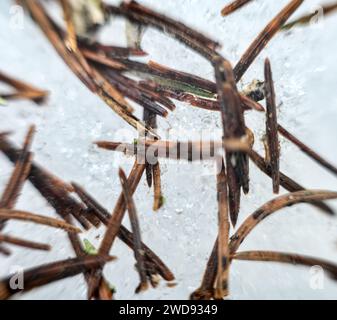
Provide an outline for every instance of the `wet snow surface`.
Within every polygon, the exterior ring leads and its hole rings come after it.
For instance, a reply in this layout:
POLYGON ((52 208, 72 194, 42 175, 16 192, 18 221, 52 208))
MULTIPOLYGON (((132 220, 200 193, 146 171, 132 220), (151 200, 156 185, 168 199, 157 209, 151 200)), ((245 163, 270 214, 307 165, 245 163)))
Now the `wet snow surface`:
MULTIPOLYGON (((33 148, 37 161, 65 180, 80 183, 111 211, 121 190, 117 173, 119 162, 126 171, 130 169, 131 161, 94 147, 91 142, 104 139, 130 141, 137 134, 99 99, 88 91, 66 66, 37 27, 25 16, 23 29, 13 28, 11 22, 11 0, 0 1, 1 69, 52 92, 46 107, 38 107, 27 101, 17 102, 0 108, 0 130, 14 130, 13 140, 20 144, 29 124, 35 123, 38 129, 33 148)), ((178 286, 169 288, 162 282, 159 288, 139 295, 133 294, 138 281, 132 252, 118 240, 113 247, 112 253, 118 256, 118 261, 109 264, 104 270, 106 276, 117 289, 117 299, 186 299, 199 284, 217 232, 216 226, 217 208, 214 176, 208 172, 209 164, 189 164, 169 162, 162 165, 165 206, 157 213, 152 212, 152 195, 143 178, 135 198, 140 217, 143 239, 167 264, 175 273, 178 286)), ((337 97, 336 85, 337 69, 336 59, 337 45, 336 39, 337 19, 332 16, 317 25, 306 28, 298 28, 289 33, 278 34, 245 75, 241 86, 256 78, 263 79, 263 61, 268 55, 272 64, 279 107, 279 122, 329 160, 336 163, 337 113, 336 109, 337 97)), ((263 27, 288 1, 270 1, 258 0, 229 17, 221 18, 220 11, 227 1, 172 0, 168 1, 147 0, 140 2, 180 20, 212 36, 223 44, 221 53, 234 64, 263 27)), ((308 204, 283 210, 265 221, 248 236, 241 249, 275 250, 301 253, 337 261, 337 220, 326 217, 308 204)), ((323 290, 313 290, 310 286, 312 275, 308 268, 267 263, 235 261, 231 267, 230 286, 232 299, 304 299, 337 298, 337 285, 325 277, 323 290)), ((16 235, 52 244, 53 249, 49 254, 15 248, 10 258, 1 257, 0 276, 5 276, 16 266, 29 267, 74 256, 67 238, 63 232, 27 224, 11 222, 5 230, 16 235)), ((149 28, 144 35, 143 46, 153 60, 181 70, 194 73, 213 80, 212 68, 206 61, 171 38, 149 28)), ((280 169, 308 188, 337 189, 336 179, 305 156, 295 147, 281 137, 282 156, 280 169)), ((221 127, 218 114, 192 108, 182 103, 177 103, 177 110, 159 123, 163 130, 162 138, 172 128, 171 136, 199 139, 201 130, 217 131, 218 138, 221 127)), ((86 299, 86 285, 81 275, 33 291, 20 297, 24 299, 86 299)), ((251 193, 243 198, 238 225, 255 209, 272 198, 271 182, 251 164, 251 193)), ((16 207, 49 216, 55 216, 54 212, 28 182, 16 207)), ((123 21, 117 18, 100 36, 103 41, 124 45, 123 21)), ((264 130, 264 115, 251 111, 247 116, 247 124, 256 132, 256 149, 262 152, 260 139, 264 130)), ((13 168, 1 154, 0 159, 0 185, 2 190, 13 168)), ((104 232, 103 228, 85 232, 82 236, 98 246, 104 232)), ((312 0, 305 3, 295 15, 296 17, 311 10, 320 2, 312 0)), ((124 223, 130 225, 126 216, 124 223)))

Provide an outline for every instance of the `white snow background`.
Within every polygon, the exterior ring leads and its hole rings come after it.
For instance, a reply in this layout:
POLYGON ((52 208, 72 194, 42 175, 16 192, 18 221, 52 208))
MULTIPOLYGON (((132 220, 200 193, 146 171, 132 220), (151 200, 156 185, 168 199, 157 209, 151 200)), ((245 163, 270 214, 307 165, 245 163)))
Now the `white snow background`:
MULTIPOLYGON (((0 69, 44 89, 50 90, 51 94, 46 106, 37 106, 27 101, 16 102, 0 108, 0 131, 14 130, 13 141, 20 145, 30 124, 36 124, 37 132, 33 147, 36 161, 66 181, 75 181, 83 186, 111 212, 121 189, 113 154, 92 146, 94 140, 117 140, 116 131, 131 128, 85 87, 67 67, 36 25, 25 15, 23 28, 13 28, 11 10, 13 1, 1 0, 0 5, 0 69)), ((151 289, 139 295, 133 294, 138 282, 133 253, 117 239, 110 253, 118 256, 118 260, 107 265, 104 270, 107 279, 117 287, 116 299, 187 299, 192 291, 199 286, 217 231, 217 209, 215 176, 203 174, 207 164, 177 164, 173 161, 162 165, 162 181, 166 205, 157 213, 152 212, 152 194, 143 178, 135 195, 135 199, 140 219, 143 239, 173 271, 178 285, 170 289, 162 282, 158 289, 151 289)), ((270 57, 275 81, 280 123, 330 161, 337 164, 336 138, 337 134, 337 84, 336 42, 337 16, 324 18, 319 24, 279 34, 274 38, 245 75, 240 87, 256 78, 263 79, 263 60, 270 57)), ((140 2, 198 29, 218 40, 222 45, 221 53, 235 64, 253 39, 274 16, 287 4, 289 0, 275 1, 257 0, 228 17, 221 17, 220 10, 228 1, 175 0, 165 1, 148 0, 140 2)), ((278 212, 259 225, 243 243, 241 250, 271 250, 300 253, 337 261, 337 218, 330 218, 308 205, 298 205, 278 212)), ((309 268, 269 263, 234 261, 230 274, 230 299, 333 299, 337 297, 337 285, 325 277, 322 290, 313 290, 310 285, 311 274, 309 268)), ((7 276, 14 266, 30 267, 75 256, 64 232, 30 224, 10 222, 5 230, 11 234, 52 244, 53 249, 50 253, 30 251, 14 247, 12 257, 0 257, 0 277, 7 276)), ((143 39, 143 48, 154 61, 213 80, 212 68, 208 62, 173 39, 153 29, 147 29, 143 39)), ((337 190, 337 179, 299 151, 295 146, 281 138, 282 155, 281 170, 308 188, 337 190)), ((177 101, 177 110, 159 123, 162 128, 194 130, 193 138, 197 139, 196 132, 203 129, 221 129, 220 114, 192 108, 177 101)), ((86 299, 86 284, 81 274, 32 291, 16 298, 25 299, 86 299)), ((243 197, 238 225, 260 205, 273 198, 271 180, 251 165, 251 193, 243 197)), ((16 208, 56 217, 54 211, 30 184, 26 183, 16 208)), ((124 22, 117 18, 100 35, 101 40, 114 44, 125 44, 124 22)), ((265 130, 264 114, 249 111, 246 116, 248 126, 256 132, 256 149, 263 152, 259 139, 265 130)), ((12 165, 0 154, 0 192, 4 187, 12 171, 12 165)), ((82 236, 98 246, 105 229, 86 231, 82 236)), ((307 0, 293 17, 312 11, 321 1, 307 0)), ((130 159, 121 164, 128 173, 130 169, 130 159)), ((127 215, 123 222, 129 226, 127 215)), ((332 202, 333 207, 337 210, 337 202, 332 202)), ((180 138, 187 140, 188 133, 180 138)))

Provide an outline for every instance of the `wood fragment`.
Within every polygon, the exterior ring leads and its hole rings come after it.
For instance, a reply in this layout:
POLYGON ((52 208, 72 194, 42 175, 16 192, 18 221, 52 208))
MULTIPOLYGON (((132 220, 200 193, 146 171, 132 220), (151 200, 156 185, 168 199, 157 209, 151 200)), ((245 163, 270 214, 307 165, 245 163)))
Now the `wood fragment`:
POLYGON ((252 1, 250 0, 235 0, 223 8, 221 11, 222 16, 226 16, 231 14, 237 10, 241 8, 250 2, 252 1))
POLYGON ((247 50, 243 55, 240 60, 237 64, 234 69, 235 78, 236 82, 240 81, 240 80, 252 63, 269 42, 276 34, 281 28, 289 18, 297 9, 303 2, 305 0, 291 0, 287 6, 274 18, 272 20, 257 37, 252 43, 247 50))
POLYGON ((282 126, 278 124, 278 130, 280 134, 293 143, 302 151, 311 158, 319 164, 331 172, 336 176, 337 176, 337 170, 336 166, 335 166, 323 158, 309 147, 306 145, 287 130, 282 126))
POLYGON ((273 191, 275 194, 279 194, 280 180, 280 175, 279 171, 280 163, 280 157, 278 133, 277 113, 276 108, 275 93, 271 67, 269 59, 265 59, 265 91, 267 111, 266 116, 266 138, 269 152, 268 157, 270 160, 270 165, 272 173, 273 191))
POLYGON ((136 289, 136 293, 138 293, 148 290, 148 284, 146 272, 145 268, 144 255, 142 248, 141 234, 140 229, 139 222, 135 205, 134 201, 131 195, 127 181, 127 178, 123 170, 120 167, 119 171, 119 175, 121 183, 124 196, 124 201, 126 202, 126 206, 128 211, 133 234, 134 242, 134 251, 137 264, 137 269, 139 273, 140 280, 140 284, 136 289))

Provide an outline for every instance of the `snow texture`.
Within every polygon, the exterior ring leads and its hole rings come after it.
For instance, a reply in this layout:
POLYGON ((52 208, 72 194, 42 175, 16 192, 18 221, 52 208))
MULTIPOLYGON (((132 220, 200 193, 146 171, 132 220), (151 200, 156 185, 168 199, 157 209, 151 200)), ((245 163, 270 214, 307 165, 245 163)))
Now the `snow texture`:
MULTIPOLYGON (((35 160, 66 181, 75 181, 83 186, 111 211, 121 190, 117 172, 119 159, 111 153, 94 147, 92 142, 96 140, 120 140, 131 142, 136 133, 83 85, 62 61, 36 25, 25 15, 22 26, 13 23, 14 8, 12 1, 2 0, 0 6, 1 70, 48 90, 51 94, 46 106, 37 106, 27 101, 16 102, 0 108, 0 130, 14 130, 13 141, 20 144, 29 125, 36 124, 37 132, 33 147, 35 160)), ((175 273, 177 286, 170 289, 162 282, 158 289, 136 295, 134 291, 138 281, 133 253, 117 239, 111 253, 120 258, 104 268, 104 273, 117 290, 116 299, 187 299, 190 293, 198 287, 217 232, 216 178, 207 172, 210 164, 188 164, 171 161, 162 165, 163 190, 166 201, 165 206, 157 213, 152 212, 152 194, 143 178, 135 196, 144 242, 154 250, 175 273)), ((336 109, 337 97, 336 82, 337 68, 336 59, 337 45, 335 33, 337 26, 336 16, 330 16, 317 24, 304 28, 300 27, 277 35, 254 63, 244 77, 240 87, 256 78, 263 79, 263 61, 267 56, 271 60, 276 86, 279 122, 331 162, 336 163, 337 113, 336 109)), ((198 29, 218 40, 222 45, 221 53, 235 64, 251 42, 273 16, 287 4, 288 0, 272 1, 257 0, 227 18, 221 17, 220 10, 228 1, 221 0, 203 1, 198 0, 172 1, 145 0, 140 2, 198 29)), ((295 207, 284 209, 265 221, 250 234, 240 249, 275 250, 312 255, 337 262, 337 220, 327 217, 310 205, 300 205, 295 207)), ((335 299, 337 294, 337 285, 325 276, 322 290, 315 290, 310 286, 313 275, 308 268, 277 264, 239 261, 233 263, 230 276, 230 299, 335 299)), ((11 258, 0 257, 0 277, 6 276, 16 266, 27 267, 75 256, 64 232, 29 224, 9 222, 6 232, 51 244, 53 248, 50 254, 14 248, 11 258)), ((173 39, 153 29, 147 29, 143 39, 143 46, 151 60, 213 80, 213 70, 208 62, 173 39)), ((308 188, 337 190, 336 178, 300 152, 295 146, 282 138, 281 170, 308 188)), ((221 133, 220 114, 193 108, 177 101, 177 110, 159 122, 164 137, 169 131, 184 140, 191 137, 197 140, 201 130, 217 131, 217 138, 221 133)), ((21 299, 86 299, 86 285, 82 275, 52 284, 17 297, 21 299)), ((251 164, 251 193, 243 197, 238 225, 259 206, 273 197, 271 181, 251 164)), ((56 217, 54 211, 30 184, 26 183, 16 208, 56 217)), ((116 17, 100 36, 106 43, 125 44, 124 22, 116 17)), ((264 131, 264 114, 250 111, 247 115, 247 123, 257 135, 256 147, 259 152, 263 152, 260 139, 264 131)), ((0 159, 0 192, 10 176, 12 166, 1 154, 0 159)), ((105 229, 87 231, 82 236, 98 247, 105 229)), ((294 16, 310 12, 320 3, 315 0, 307 0, 294 16)), ((128 172, 131 166, 131 160, 120 156, 120 164, 128 172)), ((141 116, 141 109, 137 107, 137 114, 141 116)), ((123 223, 130 225, 126 216, 123 223)), ((336 202, 330 205, 337 209, 336 202)))

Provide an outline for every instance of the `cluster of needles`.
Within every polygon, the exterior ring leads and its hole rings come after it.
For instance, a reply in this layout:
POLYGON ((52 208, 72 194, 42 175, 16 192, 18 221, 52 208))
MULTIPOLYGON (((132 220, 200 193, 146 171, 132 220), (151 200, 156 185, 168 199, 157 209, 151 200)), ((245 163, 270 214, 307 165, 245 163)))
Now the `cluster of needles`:
MULTIPOLYGON (((271 61, 265 59, 264 80, 259 82, 250 90, 239 91, 237 84, 265 47, 278 32, 309 20, 308 16, 286 25, 291 15, 298 9, 304 0, 292 0, 272 19, 251 44, 234 67, 229 61, 218 52, 220 44, 186 25, 133 1, 124 2, 117 6, 109 5, 102 2, 101 7, 106 17, 114 15, 122 17, 140 29, 148 27, 154 28, 171 36, 203 57, 213 66, 215 82, 150 61, 144 63, 130 59, 136 56, 146 56, 138 41, 131 47, 120 47, 101 44, 76 33, 71 3, 66 0, 58 0, 64 16, 64 26, 57 25, 40 0, 19 0, 68 66, 89 90, 100 97, 114 112, 139 132, 139 139, 132 143, 104 141, 95 142, 99 148, 126 153, 136 158, 128 177, 122 168, 118 171, 122 190, 111 214, 81 186, 75 183, 68 184, 52 174, 35 162, 30 148, 35 130, 34 126, 30 127, 22 148, 17 148, 8 140, 9 133, 0 133, 0 150, 14 165, 14 169, 0 200, 0 254, 11 255, 7 245, 16 245, 35 250, 50 250, 51 246, 13 237, 2 232, 8 220, 15 219, 62 229, 67 233, 76 257, 41 266, 25 271, 24 289, 14 289, 10 287, 10 277, 0 280, 0 299, 6 299, 19 292, 26 291, 82 272, 88 285, 88 299, 113 299, 115 293, 102 273, 106 264, 116 258, 109 255, 117 237, 133 251, 140 281, 135 290, 138 294, 151 286, 156 288, 161 277, 173 286, 174 274, 152 250, 142 242, 141 229, 136 206, 133 196, 144 174, 149 188, 153 187, 154 197, 153 210, 159 210, 164 203, 161 182, 160 158, 181 159, 188 161, 214 159, 218 168, 216 178, 218 206, 218 234, 208 261, 200 287, 191 294, 190 299, 223 299, 229 295, 229 277, 232 260, 268 261, 308 266, 321 265, 333 279, 337 280, 337 265, 320 259, 289 253, 266 251, 238 252, 240 245, 257 225, 271 215, 288 206, 304 203, 309 203, 325 214, 334 215, 333 209, 323 201, 337 198, 337 192, 307 189, 280 171, 280 154, 279 135, 282 135, 315 161, 336 176, 337 168, 315 152, 278 123, 271 61), (205 152, 205 143, 201 141, 177 142, 163 141, 157 133, 157 117, 165 117, 176 108, 175 100, 185 102, 192 107, 220 113, 223 131, 223 140, 207 143, 210 152, 205 152), (235 230, 243 194, 249 194, 249 163, 254 163, 258 169, 271 178, 273 193, 278 194, 281 187, 290 192, 266 203, 256 210, 235 230), (60 218, 56 219, 14 209, 24 183, 28 180, 55 210, 60 218), (246 111, 266 113, 265 157, 254 151, 254 133, 246 126, 245 115, 246 111), (85 230, 105 224, 106 230, 99 248, 87 248, 79 238, 80 229, 75 226, 75 221, 85 230), (143 119, 136 118, 129 99, 143 108, 143 119), (122 225, 126 211, 130 217, 131 231, 122 225), (152 162, 147 156, 150 149, 153 156, 152 162), (266 110, 261 104, 262 99, 266 101, 266 110)), ((0 79, 15 88, 18 92, 0 96, 7 100, 18 97, 40 102, 47 93, 0 73, 0 79)), ((240 0, 222 9, 222 15, 228 15, 249 2, 240 0)), ((328 13, 334 11, 335 5, 323 8, 328 13)))

